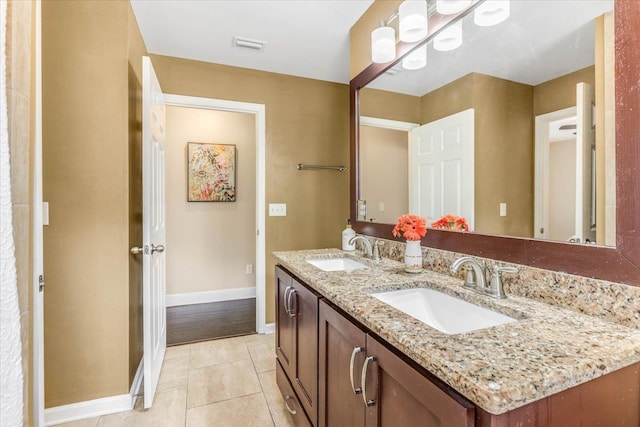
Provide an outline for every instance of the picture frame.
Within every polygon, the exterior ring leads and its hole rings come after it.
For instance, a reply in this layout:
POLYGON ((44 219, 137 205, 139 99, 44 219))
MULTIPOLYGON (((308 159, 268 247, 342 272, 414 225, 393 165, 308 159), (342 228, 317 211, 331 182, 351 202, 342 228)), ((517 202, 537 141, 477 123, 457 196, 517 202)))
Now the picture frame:
POLYGON ((188 202, 236 202, 236 145, 211 143, 187 142, 187 192, 188 202))

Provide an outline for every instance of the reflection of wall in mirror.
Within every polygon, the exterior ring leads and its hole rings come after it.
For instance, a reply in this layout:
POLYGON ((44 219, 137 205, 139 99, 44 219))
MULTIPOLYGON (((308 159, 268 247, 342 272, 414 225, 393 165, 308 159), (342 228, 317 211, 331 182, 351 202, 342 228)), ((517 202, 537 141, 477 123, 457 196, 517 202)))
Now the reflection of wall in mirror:
POLYGON ((533 237, 533 205, 534 129, 533 125, 535 114, 549 109, 556 110, 575 105, 576 100, 575 89, 577 82, 583 81, 594 84, 594 67, 592 66, 535 86, 526 85, 477 73, 472 73, 421 97, 412 96, 365 88, 360 92, 360 107, 362 115, 414 122, 425 124, 473 107, 476 112, 476 132, 475 174, 476 184, 475 231, 481 233, 525 237, 533 237), (499 203, 508 203, 507 216, 502 218, 499 214, 499 203))
POLYGON ((408 212, 408 135, 407 131, 360 125, 360 132, 361 143, 359 152, 361 165, 360 198, 367 201, 367 220, 372 219, 378 223, 394 224, 399 216, 408 212))

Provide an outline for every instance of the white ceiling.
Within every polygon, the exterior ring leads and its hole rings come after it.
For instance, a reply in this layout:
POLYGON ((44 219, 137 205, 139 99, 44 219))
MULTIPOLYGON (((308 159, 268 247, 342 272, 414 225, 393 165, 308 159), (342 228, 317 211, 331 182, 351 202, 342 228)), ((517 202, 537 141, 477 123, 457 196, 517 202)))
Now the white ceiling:
POLYGON ((420 71, 404 71, 399 64, 392 68, 400 70, 396 75, 383 74, 368 87, 421 96, 473 72, 477 72, 531 85, 536 85, 594 64, 594 19, 606 12, 613 10, 613 0, 511 0, 511 14, 507 20, 493 27, 480 27, 474 24, 472 13, 463 20, 463 45, 454 51, 437 52, 430 44, 428 48, 427 66, 420 71))
POLYGON ((349 30, 374 0, 209 0, 130 0, 147 49, 151 53, 247 68, 342 83, 349 83, 349 30), (265 41, 267 46, 261 51, 232 47, 233 36, 237 36, 265 41))

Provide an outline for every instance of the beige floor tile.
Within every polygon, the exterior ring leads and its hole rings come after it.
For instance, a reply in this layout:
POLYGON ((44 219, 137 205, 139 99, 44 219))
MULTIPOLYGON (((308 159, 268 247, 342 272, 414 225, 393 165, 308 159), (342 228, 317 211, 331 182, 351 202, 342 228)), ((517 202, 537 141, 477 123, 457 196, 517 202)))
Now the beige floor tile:
POLYGON ((276 369, 276 362, 275 347, 267 344, 260 344, 256 345, 252 345, 248 347, 249 352, 255 368, 258 373, 262 372, 271 371, 276 369))
POLYGON ((94 418, 87 419, 76 421, 70 422, 68 423, 58 424, 57 427, 96 427, 97 424, 100 418, 101 417, 96 417, 94 418))
POLYGON ((275 333, 268 334, 257 334, 247 335, 243 337, 245 342, 249 346, 263 344, 272 345, 275 349, 275 333))
POLYGON ((162 368, 156 392, 159 393, 178 388, 186 388, 188 383, 189 363, 189 356, 176 357, 168 359, 165 358, 162 368))
POLYGON ((209 341, 200 343, 192 344, 190 352, 190 369, 194 369, 198 368, 243 360, 250 360, 249 353, 243 337, 238 337, 219 340, 209 341))
POLYGON ((177 346, 167 347, 165 355, 165 360, 174 358, 179 357, 189 356, 190 352, 191 344, 181 345, 177 346))
POLYGON ((294 427, 295 425, 293 420, 290 414, 286 412, 284 413, 280 413, 272 414, 273 422, 274 420, 275 427, 294 427))
POLYGON ((186 405, 187 389, 179 389, 163 393, 156 394, 152 408, 146 411, 140 408, 142 399, 138 399, 138 403, 136 409, 116 414, 101 417, 96 427, 179 427, 184 426, 186 413, 186 405))
POLYGON ((220 364, 197 369, 193 369, 189 371, 188 387, 188 407, 191 408, 238 397, 261 392, 261 387, 256 373, 250 359, 236 362, 220 364))
POLYGON ((270 411, 273 414, 287 412, 287 410, 281 393, 277 386, 276 379, 276 371, 270 371, 258 374, 259 380, 266 400, 270 411))
POLYGON ((187 421, 186 425, 189 427, 211 427, 215 426, 234 427, 273 427, 273 422, 262 393, 259 393, 251 395, 237 398, 195 408, 187 410, 187 421))

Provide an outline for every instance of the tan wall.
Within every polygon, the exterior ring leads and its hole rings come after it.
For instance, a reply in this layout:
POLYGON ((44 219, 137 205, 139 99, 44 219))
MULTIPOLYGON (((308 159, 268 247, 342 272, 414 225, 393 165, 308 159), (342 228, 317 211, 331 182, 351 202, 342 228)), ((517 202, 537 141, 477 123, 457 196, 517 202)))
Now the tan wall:
POLYGON ((408 132, 404 131, 360 125, 360 143, 361 199, 367 200, 367 220, 372 219, 378 223, 395 224, 399 216, 408 213, 408 132), (380 203, 384 203, 384 210, 380 211, 380 203))
POLYGON ((532 86, 525 85, 477 73, 472 73, 423 96, 421 100, 421 124, 425 124, 471 108, 475 108, 475 232, 524 237, 531 237, 533 229, 533 139, 532 86), (507 203, 507 217, 499 217, 499 206, 501 202, 507 203))
POLYGON ((379 21, 383 20, 389 17, 393 11, 397 9, 403 0, 375 0, 360 18, 352 27, 350 31, 350 79, 352 79, 371 64, 371 32, 378 27, 379 21))
POLYGON ((12 196, 13 232, 14 236, 21 333, 23 386, 23 426, 31 425, 32 403, 32 364, 31 345, 32 335, 31 270, 31 198, 32 142, 32 117, 34 82, 32 67, 34 56, 33 32, 34 28, 34 2, 9 0, 7 4, 6 49, 7 61, 6 80, 12 196))
POLYGON ((420 123, 420 97, 374 89, 364 88, 359 91, 360 115, 363 116, 415 123, 420 123))
POLYGON ((49 285, 45 298, 45 406, 50 407, 126 393, 130 385, 130 358, 129 213, 129 77, 126 63, 130 60, 135 71, 138 67, 141 42, 132 20, 130 5, 127 1, 95 2, 56 1, 42 3, 43 37, 43 139, 44 199, 50 203, 50 223, 44 233, 45 274, 49 285))
POLYGON ((247 275, 245 269, 247 264, 255 265, 256 245, 256 209, 256 138, 255 117, 251 114, 169 106, 166 110, 166 199, 167 231, 167 295, 237 288, 255 287, 255 274, 247 275), (237 151, 237 201, 226 203, 187 202, 186 146, 188 142, 235 144, 237 151))
POLYGON ((299 163, 327 165, 348 164, 349 158, 349 101, 348 87, 344 85, 214 64, 153 55, 152 60, 163 90, 166 93, 266 104, 266 203, 287 203, 287 217, 266 217, 266 315, 268 323, 274 321, 274 260, 270 255, 272 251, 331 247, 340 247, 342 230, 349 215, 349 174, 323 170, 297 171, 295 166, 299 163))
POLYGON ((583 69, 534 86, 533 99, 533 114, 536 116, 571 107, 576 105, 576 84, 580 82, 584 82, 593 86, 595 83, 595 67, 591 66, 583 69))

